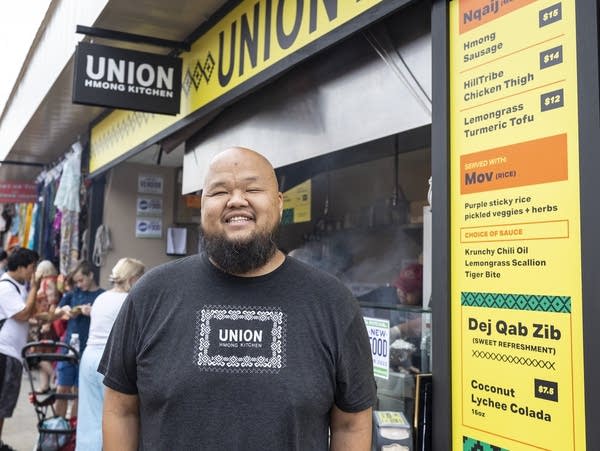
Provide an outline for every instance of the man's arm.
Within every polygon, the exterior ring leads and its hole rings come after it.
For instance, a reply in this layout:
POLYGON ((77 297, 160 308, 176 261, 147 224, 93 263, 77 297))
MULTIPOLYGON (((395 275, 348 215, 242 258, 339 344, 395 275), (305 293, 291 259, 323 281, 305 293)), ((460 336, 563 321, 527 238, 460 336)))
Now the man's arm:
POLYGON ((105 387, 105 392, 103 412, 103 450, 108 451, 136 451, 138 448, 139 434, 139 399, 137 395, 130 395, 119 392, 108 387, 105 387))
POLYGON ((331 411, 330 428, 331 433, 330 446, 330 451, 370 451, 372 439, 372 410, 371 408, 358 412, 345 412, 334 406, 331 411))
POLYGON ((19 312, 12 316, 13 319, 21 321, 26 321, 30 319, 33 315, 35 311, 35 305, 36 297, 39 286, 39 281, 36 281, 32 275, 30 287, 24 308, 19 312))

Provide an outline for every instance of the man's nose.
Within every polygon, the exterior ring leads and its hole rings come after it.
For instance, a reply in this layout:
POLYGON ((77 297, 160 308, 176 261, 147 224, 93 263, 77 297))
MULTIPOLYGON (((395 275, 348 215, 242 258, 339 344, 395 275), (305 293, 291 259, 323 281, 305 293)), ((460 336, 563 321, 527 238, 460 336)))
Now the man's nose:
POLYGON ((227 204, 228 207, 233 207, 246 206, 248 203, 245 196, 245 192, 242 190, 233 190, 227 204))

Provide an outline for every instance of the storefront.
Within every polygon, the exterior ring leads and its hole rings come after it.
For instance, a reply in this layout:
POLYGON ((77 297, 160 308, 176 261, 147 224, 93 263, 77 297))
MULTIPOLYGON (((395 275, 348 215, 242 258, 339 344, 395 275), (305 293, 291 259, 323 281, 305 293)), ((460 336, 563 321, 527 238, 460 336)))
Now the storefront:
POLYGON ((129 253, 150 261, 165 259, 170 230, 186 230, 186 254, 197 252, 198 200, 207 163, 219 150, 238 144, 261 151, 273 164, 286 199, 284 218, 278 237, 280 247, 300 259, 339 276, 363 303, 364 313, 375 322, 384 321, 393 328, 406 313, 396 297, 395 281, 405 267, 418 267, 418 305, 406 308, 420 331, 410 341, 388 336, 384 346, 394 348, 379 363, 380 411, 395 413, 380 416, 389 429, 395 425, 400 436, 380 436, 380 444, 412 442, 415 417, 416 374, 430 372, 430 236, 425 233, 432 219, 427 199, 431 169, 431 70, 430 5, 426 3, 372 2, 350 7, 337 2, 310 2, 302 14, 289 5, 279 11, 269 2, 235 5, 223 13, 223 18, 200 34, 189 55, 184 53, 182 114, 174 117, 122 111, 115 112, 93 125, 91 132, 91 177, 106 176, 103 222, 110 227, 116 252, 108 252, 102 274, 117 258, 129 253), (184 142, 185 154, 180 169, 136 165, 134 156, 153 143, 178 145, 177 137, 184 142), (238 26, 242 35, 240 47, 220 55, 219 38, 227 43, 238 26), (270 38, 261 21, 272 5, 275 28, 270 38), (163 187, 157 191, 144 193, 139 186, 141 176, 163 187), (140 233, 139 221, 156 224, 156 230, 140 233), (153 212, 140 212, 140 202, 155 206, 153 212), (265 42, 271 42, 270 60, 265 52, 265 42))
POLYGON ((220 150, 238 144, 264 153, 275 166, 281 190, 285 193, 285 212, 278 238, 282 250, 338 276, 360 300, 371 336, 379 394, 375 426, 395 428, 395 432, 376 436, 379 444, 413 443, 416 449, 587 449, 594 449, 599 431, 594 428, 600 392, 593 384, 600 370, 593 358, 600 336, 593 333, 600 313, 595 297, 600 288, 593 264, 600 255, 595 235, 600 219, 595 207, 598 129, 597 13, 591 3, 437 1, 281 2, 231 2, 189 38, 192 51, 183 53, 182 106, 177 116, 116 110, 91 124, 87 224, 109 227, 113 249, 106 249, 100 269, 101 281, 120 256, 136 256, 151 266, 198 251, 199 196, 208 161, 220 150), (420 279, 420 306, 404 307, 396 296, 407 272, 420 279), (565 139, 538 142, 535 158, 517 160, 532 149, 528 142, 565 135, 565 139), (513 234, 534 234, 489 241, 480 233, 513 234), (416 326, 416 334, 396 325, 409 322, 416 326), (491 299, 503 301, 503 306, 484 304, 491 299), (529 29, 528 40, 514 32, 529 29), (550 349, 556 358, 538 358, 550 349), (507 202, 522 202, 523 212, 507 202), (506 186, 527 174, 529 179, 506 186))

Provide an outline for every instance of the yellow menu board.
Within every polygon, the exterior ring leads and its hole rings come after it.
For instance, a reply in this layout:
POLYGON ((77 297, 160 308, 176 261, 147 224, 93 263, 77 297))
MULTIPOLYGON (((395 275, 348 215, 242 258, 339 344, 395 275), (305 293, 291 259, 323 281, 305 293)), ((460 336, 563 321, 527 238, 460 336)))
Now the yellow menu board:
POLYGON ((450 2, 449 29, 450 57, 451 246, 452 384, 453 450, 542 450, 565 451, 585 449, 585 421, 583 356, 577 83, 575 2, 550 0, 456 0, 450 2))

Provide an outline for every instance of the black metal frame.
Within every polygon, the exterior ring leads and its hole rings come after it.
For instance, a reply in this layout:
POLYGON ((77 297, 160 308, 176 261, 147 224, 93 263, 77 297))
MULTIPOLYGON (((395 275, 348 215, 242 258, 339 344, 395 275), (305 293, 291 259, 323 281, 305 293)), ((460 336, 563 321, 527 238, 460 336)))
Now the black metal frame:
POLYGON ((28 166, 39 167, 43 167, 46 165, 42 163, 33 162, 29 162, 13 160, 0 160, 0 164, 3 165, 11 165, 28 166))
POLYGON ((79 365, 79 352, 68 344, 50 340, 43 340, 27 343, 23 348, 21 353, 31 388, 30 396, 37 418, 37 429, 40 435, 35 450, 41 450, 45 434, 54 444, 56 449, 60 449, 75 438, 76 428, 67 422, 67 426, 60 428, 46 428, 46 420, 58 418, 54 406, 55 400, 74 400, 78 398, 78 394, 65 394, 57 393, 53 390, 47 393, 37 391, 31 371, 32 367, 39 361, 56 362, 68 362, 74 365, 79 365), (60 447, 61 435, 66 443, 60 447))
POLYGON ((600 418, 600 387, 597 382, 600 378, 600 363, 597 357, 600 341, 597 322, 600 317, 600 303, 597 298, 600 291, 600 277, 598 277, 598 261, 600 257, 600 241, 597 234, 600 229, 600 211, 597 206, 598 180, 597 172, 600 167, 600 154, 597 149, 600 138, 600 114, 599 107, 600 91, 599 84, 600 72, 598 63, 599 53, 599 7, 597 1, 576 1, 578 84, 580 202, 581 236, 583 323, 586 432, 587 449, 597 449, 600 439, 600 430, 598 426, 600 418))
POLYGON ((432 224, 432 322, 432 351, 433 399, 432 426, 433 450, 442 450, 451 449, 452 438, 451 423, 452 414, 451 403, 451 347, 450 248, 450 216, 449 173, 450 169, 449 152, 449 89, 448 14, 448 0, 433 0, 431 29, 432 35, 432 95, 435 100, 433 104, 432 120, 432 213, 434 220, 432 224))
POLYGON ((95 37, 128 42, 137 43, 169 48, 184 51, 190 51, 191 45, 187 42, 176 41, 153 37, 118 31, 95 27, 90 27, 79 25, 76 28, 76 33, 95 37))

